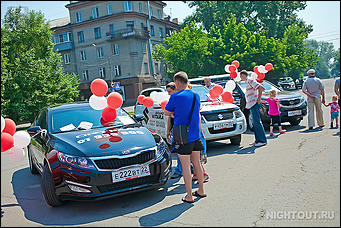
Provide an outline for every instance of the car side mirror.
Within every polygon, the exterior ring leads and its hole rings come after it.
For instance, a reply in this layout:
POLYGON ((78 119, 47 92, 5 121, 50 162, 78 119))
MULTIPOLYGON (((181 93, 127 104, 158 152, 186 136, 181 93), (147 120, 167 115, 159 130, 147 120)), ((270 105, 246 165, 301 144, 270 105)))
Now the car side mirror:
POLYGON ((136 114, 138 115, 134 115, 134 118, 136 121, 141 123, 143 121, 144 117, 144 115, 140 114, 136 114))
POLYGON ((32 137, 39 133, 44 137, 48 136, 47 135, 47 130, 45 129, 41 129, 41 127, 39 126, 34 126, 29 128, 28 127, 27 131, 32 137))

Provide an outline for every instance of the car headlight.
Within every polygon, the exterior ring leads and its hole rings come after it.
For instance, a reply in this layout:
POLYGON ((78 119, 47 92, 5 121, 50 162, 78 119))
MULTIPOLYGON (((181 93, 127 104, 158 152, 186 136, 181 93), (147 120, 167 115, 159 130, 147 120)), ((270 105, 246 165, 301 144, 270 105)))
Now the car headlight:
POLYGON ((242 114, 241 110, 238 110, 234 111, 235 118, 239 118, 243 116, 243 112, 242 114))
POLYGON ((164 154, 168 149, 167 145, 163 139, 161 138, 163 137, 160 137, 160 141, 157 144, 156 157, 158 158, 164 154))
POLYGON ((92 169, 96 170, 95 166, 91 163, 93 162, 87 158, 83 157, 76 156, 72 156, 58 151, 58 158, 60 162, 65 163, 69 165, 71 165, 75 167, 88 169, 92 169))
POLYGON ((203 116, 201 114, 201 123, 205 123, 205 120, 203 116))
POLYGON ((301 104, 305 102, 305 98, 302 96, 300 99, 300 104, 301 104))

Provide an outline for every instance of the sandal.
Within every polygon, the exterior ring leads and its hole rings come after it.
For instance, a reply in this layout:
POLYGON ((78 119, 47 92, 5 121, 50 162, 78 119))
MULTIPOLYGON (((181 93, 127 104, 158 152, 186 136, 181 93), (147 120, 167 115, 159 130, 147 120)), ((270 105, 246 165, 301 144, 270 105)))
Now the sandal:
POLYGON ((203 198, 207 196, 206 194, 201 195, 196 191, 191 194, 194 196, 203 198))
POLYGON ((194 203, 194 200, 191 201, 187 200, 186 201, 186 196, 182 198, 182 201, 188 203, 194 203))

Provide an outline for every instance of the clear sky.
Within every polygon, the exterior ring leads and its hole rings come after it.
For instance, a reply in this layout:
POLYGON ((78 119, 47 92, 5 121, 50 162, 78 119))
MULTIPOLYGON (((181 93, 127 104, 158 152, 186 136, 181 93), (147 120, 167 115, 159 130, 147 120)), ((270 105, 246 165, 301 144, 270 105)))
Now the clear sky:
MULTIPOLYGON (((335 50, 340 47, 340 1, 307 1, 307 7, 302 11, 298 12, 299 17, 303 19, 308 24, 312 24, 314 29, 312 33, 310 33, 308 38, 315 39, 319 41, 333 42, 335 50)), ((12 6, 25 6, 30 10, 41 11, 47 20, 51 20, 69 16, 68 9, 64 6, 70 2, 68 1, 1 1, 1 20, 7 11, 7 7, 12 6)), ((173 18, 178 18, 181 23, 185 17, 191 14, 194 10, 193 8, 189 8, 186 4, 180 1, 164 1, 167 5, 164 9, 165 14, 169 15, 173 18)))

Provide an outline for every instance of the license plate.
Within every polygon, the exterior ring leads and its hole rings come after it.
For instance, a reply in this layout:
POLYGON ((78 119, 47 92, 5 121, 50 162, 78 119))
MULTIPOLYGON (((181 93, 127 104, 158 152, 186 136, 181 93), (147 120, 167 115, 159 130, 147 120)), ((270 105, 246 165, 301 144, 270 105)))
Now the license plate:
POLYGON ((228 128, 232 128, 233 126, 233 122, 231 121, 227 122, 219 123, 214 124, 214 130, 218 130, 228 128))
POLYGON ((288 111, 288 116, 292 116, 301 115, 302 114, 301 110, 296 110, 294 111, 288 111))
POLYGON ((136 167, 125 169, 118 171, 112 172, 113 183, 124 181, 132 179, 146 176, 151 175, 149 167, 149 165, 145 165, 147 166, 136 167))

